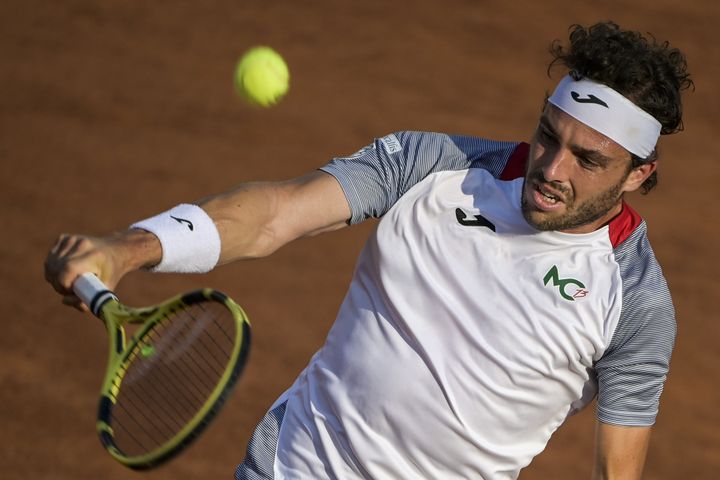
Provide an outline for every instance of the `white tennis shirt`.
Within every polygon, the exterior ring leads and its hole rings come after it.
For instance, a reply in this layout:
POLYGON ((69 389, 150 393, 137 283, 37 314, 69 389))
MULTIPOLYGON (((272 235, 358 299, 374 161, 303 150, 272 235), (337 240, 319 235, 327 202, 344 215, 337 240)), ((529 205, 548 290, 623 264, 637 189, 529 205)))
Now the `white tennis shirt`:
POLYGON ((350 288, 326 342, 289 390, 277 401, 286 405, 279 431, 274 464, 274 478, 470 479, 511 479, 539 453, 566 417, 589 403, 601 387, 598 415, 603 422, 630 425, 653 424, 674 338, 674 317, 666 286, 646 240, 644 222, 628 207, 609 225, 587 235, 537 231, 528 225, 519 209, 523 178, 504 179, 523 159, 518 145, 404 131, 382 139, 351 157, 338 159, 323 169, 339 178, 353 209, 353 222, 378 213, 383 217, 360 256, 350 288), (369 193, 388 179, 382 175, 405 179, 392 200, 369 193), (422 151, 425 157, 411 160, 419 166, 439 152, 427 172, 403 174, 412 151, 422 151), (343 170, 359 162, 385 174, 343 174, 343 170), (443 172, 453 161, 464 158, 467 165, 484 167, 443 172))

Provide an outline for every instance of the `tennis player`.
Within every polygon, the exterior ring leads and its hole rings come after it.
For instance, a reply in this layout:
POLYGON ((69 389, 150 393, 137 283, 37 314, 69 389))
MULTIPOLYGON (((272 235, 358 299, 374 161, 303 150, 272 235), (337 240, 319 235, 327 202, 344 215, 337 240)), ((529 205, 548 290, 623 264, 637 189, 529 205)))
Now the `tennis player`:
POLYGON ((91 270, 112 287, 130 270, 203 272, 235 260, 266 256, 293 239, 381 217, 361 254, 349 290, 326 341, 291 387, 271 406, 251 438, 245 458, 235 471, 236 479, 467 479, 513 479, 539 453, 563 421, 598 396, 596 448, 593 471, 596 479, 639 479, 668 369, 676 331, 674 310, 663 274, 650 247, 643 219, 623 200, 626 192, 649 190, 656 184, 658 138, 682 129, 681 92, 691 86, 683 54, 668 45, 608 22, 589 27, 573 26, 568 45, 552 44, 553 64, 568 71, 547 99, 530 143, 494 141, 476 137, 418 132, 397 132, 378 139, 352 156, 336 158, 316 172, 286 182, 246 184, 193 205, 184 204, 133 225, 127 232, 101 238, 62 235, 46 260, 46 277, 68 304, 79 306, 70 286, 79 273, 91 270))

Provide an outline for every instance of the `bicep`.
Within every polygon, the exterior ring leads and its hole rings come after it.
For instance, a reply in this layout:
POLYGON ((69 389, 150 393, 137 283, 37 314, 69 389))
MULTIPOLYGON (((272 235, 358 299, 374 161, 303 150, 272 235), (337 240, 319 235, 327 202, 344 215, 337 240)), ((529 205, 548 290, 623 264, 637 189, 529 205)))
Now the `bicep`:
POLYGON ((338 229, 348 225, 351 214, 349 203, 337 179, 331 175, 322 171, 316 171, 289 182, 283 187, 282 203, 279 207, 278 225, 275 225, 289 241, 299 237, 313 235, 338 229))
POLYGON ((593 480, 635 480, 641 478, 650 437, 651 427, 631 427, 608 424, 598 421, 596 425, 595 452, 595 458, 593 474, 593 480))

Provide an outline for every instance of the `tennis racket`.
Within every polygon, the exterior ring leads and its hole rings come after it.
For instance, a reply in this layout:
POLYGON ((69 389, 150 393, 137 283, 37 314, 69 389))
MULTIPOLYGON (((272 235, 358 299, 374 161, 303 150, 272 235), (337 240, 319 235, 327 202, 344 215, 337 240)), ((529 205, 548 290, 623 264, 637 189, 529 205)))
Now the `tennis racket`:
POLYGON ((148 469, 159 465, 177 454, 197 437, 219 411, 239 376, 247 359, 250 341, 249 321, 241 308, 223 293, 208 288, 177 296, 155 306, 136 309, 125 306, 94 274, 86 273, 77 278, 72 289, 95 315, 104 321, 109 337, 109 359, 101 391, 96 428, 102 443, 111 456, 127 467, 135 469, 148 469), (125 327, 129 324, 138 324, 131 338, 127 341, 125 327))

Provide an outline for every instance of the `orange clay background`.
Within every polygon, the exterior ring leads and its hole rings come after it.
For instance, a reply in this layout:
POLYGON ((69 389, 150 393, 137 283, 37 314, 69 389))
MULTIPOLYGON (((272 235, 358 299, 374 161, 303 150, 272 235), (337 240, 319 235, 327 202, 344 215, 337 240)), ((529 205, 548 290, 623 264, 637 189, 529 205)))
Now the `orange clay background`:
MULTIPOLYGON (((669 282, 678 312, 679 335, 647 462, 646 479, 716 479, 720 473, 720 352, 718 215, 720 71, 720 4, 715 0, 602 0, 291 1, 247 0, 168 1, 4 0, 0 5, 0 213, 0 303, 3 323, 0 337, 0 477, 4 479, 230 479, 256 422, 322 343, 349 282, 356 257, 374 222, 293 243, 269 258, 221 267, 207 276, 132 274, 117 288, 122 300, 131 305, 152 304, 181 291, 209 285, 227 292, 245 307, 253 322, 255 342, 251 362, 228 404, 198 443, 168 465, 146 474, 126 470, 104 453, 94 432, 96 401, 106 357, 105 333, 100 321, 64 307, 42 277, 44 255, 60 232, 108 233, 184 201, 192 201, 248 180, 286 179, 319 167, 334 155, 346 155, 391 131, 412 129, 474 134, 498 139, 529 140, 546 94, 561 75, 546 76, 547 48, 552 39, 566 40, 568 25, 609 19, 670 41, 686 53, 698 88, 686 96, 685 132, 663 139, 659 187, 648 196, 632 195, 630 201, 648 221, 650 238, 669 282), (240 103, 232 89, 233 63, 246 48, 256 44, 272 45, 286 57, 293 77, 290 93, 279 106, 265 111, 240 103)), ((547 449, 521 474, 521 479, 589 479, 593 450, 594 405, 567 422, 553 437, 547 449)))

